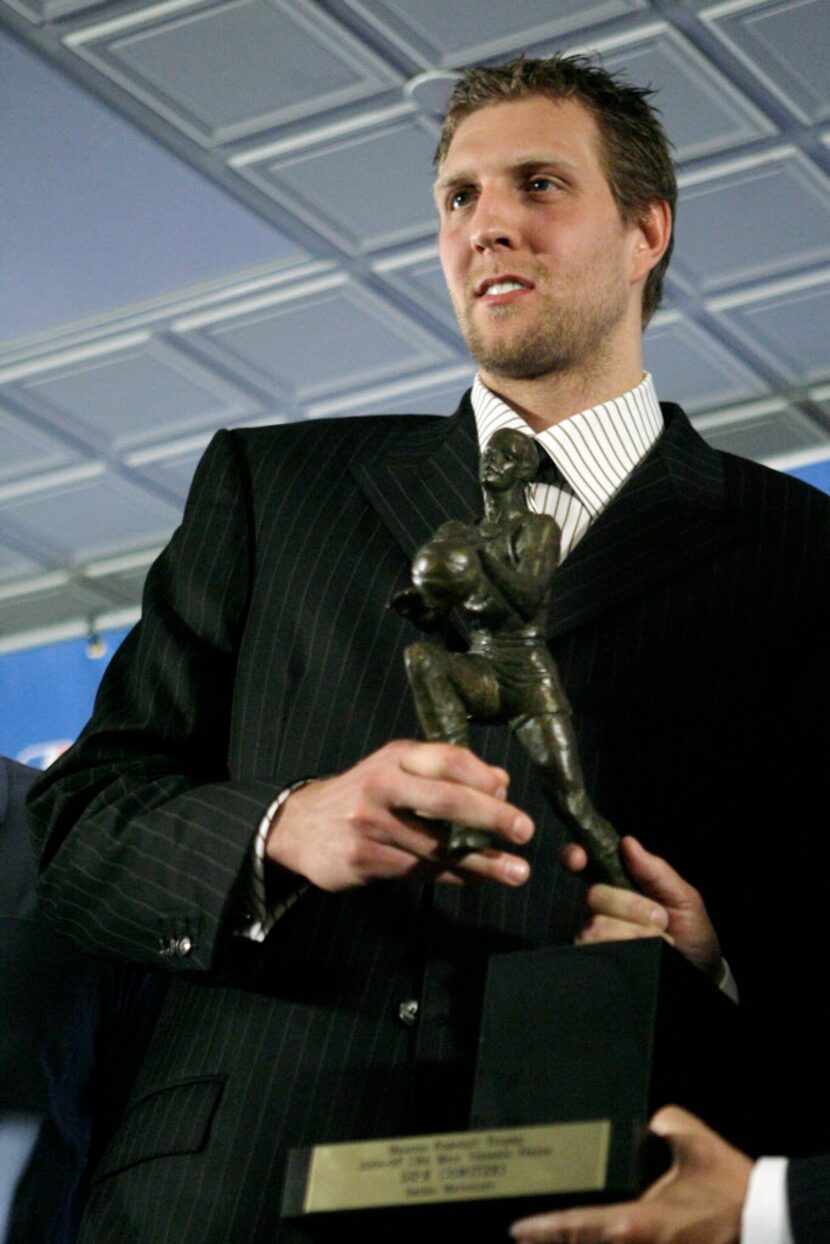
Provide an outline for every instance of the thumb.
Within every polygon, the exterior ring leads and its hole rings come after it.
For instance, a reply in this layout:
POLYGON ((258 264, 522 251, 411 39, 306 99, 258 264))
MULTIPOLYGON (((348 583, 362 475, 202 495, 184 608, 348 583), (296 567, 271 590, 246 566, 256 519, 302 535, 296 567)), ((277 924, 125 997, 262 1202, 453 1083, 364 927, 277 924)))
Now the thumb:
POLYGON ((635 837, 628 835, 621 840, 621 848, 627 870, 631 878, 648 897, 653 898, 667 908, 680 909, 692 906, 697 898, 697 892, 661 857, 646 850, 635 837))
POLYGON ((691 1167, 702 1162, 711 1147, 722 1143, 717 1135, 698 1117, 678 1106, 672 1105, 661 1108, 656 1112, 649 1124, 649 1131, 667 1141, 672 1151, 673 1170, 691 1167))
POLYGON ((672 1168, 663 1179, 668 1180, 679 1175, 714 1171, 719 1182, 724 1178, 743 1180, 744 1191, 752 1161, 696 1116, 677 1106, 671 1105, 659 1110, 650 1121, 649 1128, 652 1133, 667 1140, 672 1150, 673 1162, 672 1168))
POLYGON ((650 1120, 649 1131, 671 1142, 676 1137, 682 1137, 688 1135, 701 1135, 711 1131, 696 1115, 676 1105, 668 1105, 659 1109, 650 1120))

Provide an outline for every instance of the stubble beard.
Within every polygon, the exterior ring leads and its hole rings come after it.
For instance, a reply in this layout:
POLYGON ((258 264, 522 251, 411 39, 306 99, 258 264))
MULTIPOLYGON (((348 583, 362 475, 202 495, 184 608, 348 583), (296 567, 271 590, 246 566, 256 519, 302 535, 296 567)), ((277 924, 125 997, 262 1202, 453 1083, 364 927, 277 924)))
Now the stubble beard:
POLYGON ((609 361, 613 331, 624 317, 626 306, 622 290, 608 288, 599 297, 579 303, 562 304, 550 295, 543 295, 541 313, 533 324, 521 333, 510 332, 509 322, 522 312, 510 305, 488 308, 489 329, 476 322, 466 305, 456 309, 460 327, 472 356, 482 371, 498 377, 520 380, 531 380, 550 375, 579 374, 587 378, 601 372, 609 361), (505 321, 506 332, 499 333, 494 321, 505 321))

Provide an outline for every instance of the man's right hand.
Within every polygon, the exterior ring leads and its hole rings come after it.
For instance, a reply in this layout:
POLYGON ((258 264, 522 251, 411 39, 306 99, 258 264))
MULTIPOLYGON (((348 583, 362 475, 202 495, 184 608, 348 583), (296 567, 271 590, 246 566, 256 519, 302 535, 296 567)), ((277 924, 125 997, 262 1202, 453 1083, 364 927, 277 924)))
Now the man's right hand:
POLYGON ((289 796, 273 822, 266 844, 266 858, 302 876, 322 890, 333 892, 361 886, 373 881, 411 876, 457 885, 474 880, 489 880, 511 887, 522 885, 530 875, 527 861, 507 850, 490 849, 447 861, 445 821, 467 825, 493 833, 503 840, 506 848, 528 842, 535 829, 529 817, 506 800, 509 778, 504 770, 487 764, 467 749, 449 744, 399 740, 386 745, 340 775, 301 786, 289 796))

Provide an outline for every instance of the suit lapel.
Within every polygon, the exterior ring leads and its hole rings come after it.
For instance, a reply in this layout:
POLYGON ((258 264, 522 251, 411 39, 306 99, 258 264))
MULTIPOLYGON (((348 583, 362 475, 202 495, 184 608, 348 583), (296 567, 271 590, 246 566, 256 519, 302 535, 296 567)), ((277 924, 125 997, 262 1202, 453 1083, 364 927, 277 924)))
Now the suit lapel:
POLYGON ((555 574, 553 599, 549 622, 549 636, 553 638, 604 613, 712 553, 734 538, 735 528, 725 514, 723 460, 696 433, 679 407, 667 404, 662 407, 667 427, 657 443, 555 574))
POLYGON ((478 452, 476 431, 469 399, 466 393, 455 415, 448 419, 424 420, 421 425, 407 430, 385 454, 352 463, 351 470, 358 483, 410 559, 441 524, 451 519, 474 521, 482 515, 482 498, 477 476, 478 452))

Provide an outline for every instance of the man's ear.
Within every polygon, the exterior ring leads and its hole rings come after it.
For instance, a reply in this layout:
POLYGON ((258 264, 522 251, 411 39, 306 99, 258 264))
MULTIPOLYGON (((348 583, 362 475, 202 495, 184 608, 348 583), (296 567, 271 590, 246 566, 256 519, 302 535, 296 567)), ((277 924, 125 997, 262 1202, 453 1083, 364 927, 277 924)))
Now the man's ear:
POLYGON ((672 214, 668 203, 663 200, 655 200, 644 207, 636 222, 631 275, 633 281, 645 280, 652 269, 657 265, 669 246, 672 230, 672 214))

